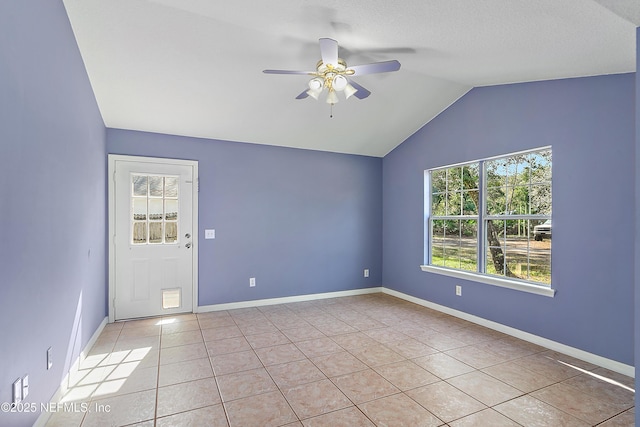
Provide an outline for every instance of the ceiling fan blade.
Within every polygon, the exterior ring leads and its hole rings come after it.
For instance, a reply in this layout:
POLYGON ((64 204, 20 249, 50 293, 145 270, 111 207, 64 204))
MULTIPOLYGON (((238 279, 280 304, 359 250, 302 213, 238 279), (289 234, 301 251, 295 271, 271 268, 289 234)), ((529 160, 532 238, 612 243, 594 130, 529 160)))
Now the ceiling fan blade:
POLYGON ((307 92, 309 91, 307 90, 304 91, 298 95, 295 99, 304 99, 308 97, 309 96, 307 92))
POLYGON ((348 81, 353 87, 357 89, 357 93, 356 91, 353 95, 359 99, 363 99, 367 97, 371 94, 371 92, 362 86, 352 80, 348 81))
POLYGON ((266 69, 268 70, 263 70, 263 73, 270 74, 289 74, 308 75, 315 75, 316 73, 317 72, 309 71, 285 70, 274 70, 266 69))
POLYGON ((319 40, 322 60, 325 65, 329 65, 330 64, 335 67, 338 63, 338 45, 337 41, 329 38, 320 38, 319 40))
POLYGON ((370 64, 360 65, 347 67, 355 72, 353 75, 360 75, 380 73, 391 72, 399 70, 401 65, 397 60, 389 60, 391 61, 378 62, 370 64))

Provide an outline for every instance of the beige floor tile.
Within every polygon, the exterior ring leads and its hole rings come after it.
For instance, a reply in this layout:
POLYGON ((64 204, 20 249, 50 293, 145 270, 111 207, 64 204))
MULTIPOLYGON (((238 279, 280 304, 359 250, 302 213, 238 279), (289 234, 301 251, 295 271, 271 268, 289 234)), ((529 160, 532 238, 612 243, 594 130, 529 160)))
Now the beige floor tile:
POLYGON ((246 339, 252 348, 256 349, 260 348, 269 347, 282 344, 287 344, 291 342, 282 332, 278 331, 274 331, 270 332, 262 333, 259 334, 246 336, 246 339))
POLYGON ((447 382, 462 391, 488 406, 493 406, 506 401, 518 397, 524 393, 480 371, 475 371, 446 380, 447 382))
POLYGON ((301 420, 345 408, 354 405, 332 382, 327 379, 312 383, 309 383, 283 390, 283 394, 297 415, 301 420))
POLYGON ((161 349, 172 347, 189 345, 190 344, 202 343, 203 341, 202 332, 199 330, 190 331, 177 333, 172 334, 162 335, 161 342, 161 349))
POLYGON ((442 420, 448 422, 458 419, 487 408, 485 405, 469 396, 444 381, 425 386, 420 388, 407 391, 406 394, 411 398, 442 420))
POLYGON ((525 427, 547 427, 551 426, 574 427, 587 427, 589 424, 566 413, 529 395, 525 395, 516 399, 498 405, 492 408, 525 427))
POLYGON ((185 345, 165 348, 162 348, 160 354, 160 365, 163 365, 208 357, 207 350, 203 342, 185 345))
POLYGON ((377 367, 375 370, 386 379, 399 389, 403 391, 424 386, 436 382, 440 381, 440 379, 434 375, 410 361, 407 360, 377 367))
POLYGON ((118 339, 113 347, 113 351, 131 351, 140 349, 147 350, 158 350, 160 347, 160 335, 137 338, 123 338, 121 337, 118 339))
POLYGON ((551 405, 575 417, 594 425, 614 416, 631 407, 633 403, 619 403, 608 401, 604 401, 598 397, 594 397, 564 383, 558 383, 532 393, 530 395, 535 398, 551 405))
POLYGON ((375 371, 371 369, 356 372, 349 374, 332 378, 335 385, 352 401, 356 404, 358 404, 377 399, 400 392, 400 390, 375 371))
POLYGON ((486 409, 481 411, 480 411, 449 423, 449 427, 478 427, 482 426, 499 427, 520 427, 521 425, 499 413, 492 409, 486 409))
POLYGON ((278 332, 278 330, 272 323, 265 319, 258 322, 244 325, 240 323, 239 327, 245 336, 263 334, 269 333, 278 332))
POLYGON ((331 339, 343 348, 349 351, 363 348, 369 346, 379 344, 375 340, 361 332, 332 336, 331 339))
POLYGON ((162 329, 162 335, 172 334, 191 331, 200 330, 200 326, 198 322, 194 316, 193 320, 187 321, 179 321, 174 323, 170 323, 164 324, 163 322, 162 329))
POLYGON ((293 344, 285 344, 269 347, 259 348, 255 350, 255 352, 265 367, 268 366, 290 362, 292 361, 305 359, 305 355, 293 344))
POLYGON ((381 366, 382 365, 401 361, 406 359, 405 357, 395 352, 382 344, 376 343, 376 344, 362 348, 349 351, 364 363, 371 367, 381 366))
POLYGON ((224 404, 228 415, 231 427, 248 427, 252 426, 261 427, 273 427, 286 425, 297 421, 297 417, 287 401, 279 390, 232 401, 224 404))
MULTIPOLYGON (((198 322, 201 330, 216 328, 227 327, 232 326, 236 326, 235 322, 232 317, 228 315, 220 317, 204 316, 198 314, 198 322)), ((205 313, 208 314, 213 314, 211 313, 205 313)))
POLYGON ((224 326, 201 330, 204 340, 207 341, 218 340, 228 338, 239 337, 243 336, 241 330, 235 325, 224 326))
POLYGON ((363 363, 350 353, 343 351, 338 353, 334 353, 329 355, 312 358, 313 363, 328 377, 334 377, 368 369, 368 366, 363 363))
POLYGON ((274 365, 267 367, 267 370, 275 382, 281 389, 288 388, 302 384, 311 382, 315 382, 326 378, 325 376, 313 363, 306 359, 282 364, 274 365))
POLYGON ((209 406, 221 403, 218 386, 214 378, 208 378, 199 380, 158 388, 157 405, 157 416, 160 417, 209 406))
POLYGON ((132 327, 128 328, 125 326, 121 331, 118 338, 120 339, 124 339, 139 338, 151 336, 159 336, 161 332, 161 325, 146 325, 148 326, 132 327))
POLYGON ((635 411, 631 410, 628 410, 606 421, 597 427, 635 427, 635 411))
POLYGON ((332 336, 346 334, 355 332, 359 331, 357 329, 335 318, 332 323, 325 323, 314 326, 324 334, 328 336, 332 336))
POLYGON ((131 362, 118 365, 114 369, 98 386, 93 394, 93 399, 107 396, 127 394, 147 390, 155 390, 157 386, 158 372, 157 367, 144 368, 140 368, 138 362, 131 362))
POLYGON ((216 377, 222 400, 225 402, 277 390, 277 387, 268 372, 263 368, 262 368, 233 373, 216 377))
POLYGON ((629 407, 634 406, 634 395, 633 386, 626 385, 629 377, 625 377, 618 374, 608 372, 604 369, 603 371, 591 372, 574 377, 564 381, 563 384, 571 386, 589 395, 602 401, 614 404, 625 405, 629 407))
POLYGON ((480 369, 506 362, 508 358, 483 350, 476 346, 468 346, 446 351, 445 354, 451 356, 464 363, 477 369, 480 369))
POLYGON ((300 341, 295 344, 306 356, 310 358, 320 356, 327 355, 344 351, 344 349, 334 342, 334 341, 327 337, 321 337, 323 338, 318 338, 304 341, 300 341))
POLYGON ((206 342, 206 347, 208 351, 209 356, 215 356, 219 355, 251 350, 251 347, 248 342, 244 337, 233 337, 224 339, 209 341, 206 342))
POLYGON ((159 380, 158 382, 160 387, 211 377, 213 376, 213 372, 211 366, 209 358, 204 358, 202 359, 197 359, 166 365, 161 365, 159 369, 159 380))
POLYGON ((482 371, 526 393, 528 393, 548 386, 558 381, 551 379, 540 373, 532 371, 512 361, 482 369, 482 371))
POLYGON ((443 353, 437 353, 413 359, 413 362, 427 370, 442 379, 446 379, 474 371, 474 368, 461 362, 454 358, 443 353))
POLYGON ((569 363, 564 362, 551 352, 543 352, 513 360, 513 362, 530 370, 545 376, 556 381, 562 381, 581 374, 582 372, 574 367, 569 363))
POLYGON ((325 414, 304 420, 301 424, 305 427, 376 427, 357 407, 352 406, 347 408, 325 414))
POLYGON ((431 354, 437 353, 437 350, 419 341, 412 338, 407 339, 386 344, 390 349, 407 358, 411 359, 431 354))
POLYGON ((376 425, 383 426, 406 427, 422 427, 439 426, 443 424, 441 420, 410 398, 403 394, 397 394, 372 401, 359 405, 359 407, 376 425))
POLYGON ((288 329, 282 331, 287 337, 287 338, 293 342, 308 340, 312 339, 325 337, 325 335, 316 328, 310 325, 309 326, 305 326, 288 329))
POLYGON ((373 329, 365 331, 364 330, 364 334, 370 337, 378 342, 383 344, 387 344, 408 339, 408 336, 392 328, 388 327, 373 329))
POLYGON ((264 367, 254 351, 244 351, 242 352, 232 353, 215 356, 211 358, 211 365, 216 376, 264 367))
POLYGON ((415 338, 420 341, 440 351, 445 351, 467 346, 468 345, 464 342, 456 339, 444 333, 437 332, 424 337, 415 338))
POLYGON ((196 426, 219 427, 227 427, 228 425, 225 413, 222 405, 220 404, 210 406, 176 414, 160 418, 157 419, 156 427, 189 427, 196 426))
POLYGON ((155 389, 131 394, 110 397, 94 400, 90 403, 88 411, 82 424, 83 427, 90 427, 121 426, 154 419, 156 393, 155 389))

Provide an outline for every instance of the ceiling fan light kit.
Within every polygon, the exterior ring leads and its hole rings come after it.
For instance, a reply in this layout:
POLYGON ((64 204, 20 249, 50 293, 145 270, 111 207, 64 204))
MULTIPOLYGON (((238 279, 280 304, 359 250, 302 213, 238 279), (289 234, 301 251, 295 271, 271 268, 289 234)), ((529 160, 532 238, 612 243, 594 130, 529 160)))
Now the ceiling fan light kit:
POLYGON ((343 92, 347 100, 354 95, 359 99, 364 99, 372 93, 353 81, 348 77, 362 75, 398 71, 401 64, 396 60, 379 62, 351 67, 347 66, 346 61, 338 57, 338 45, 335 40, 328 38, 321 38, 319 41, 322 59, 318 61, 315 71, 271 70, 262 70, 267 74, 300 74, 314 76, 308 83, 309 88, 296 97, 297 100, 311 97, 318 100, 322 92, 327 89, 326 102, 332 106, 340 100, 336 92, 343 92))

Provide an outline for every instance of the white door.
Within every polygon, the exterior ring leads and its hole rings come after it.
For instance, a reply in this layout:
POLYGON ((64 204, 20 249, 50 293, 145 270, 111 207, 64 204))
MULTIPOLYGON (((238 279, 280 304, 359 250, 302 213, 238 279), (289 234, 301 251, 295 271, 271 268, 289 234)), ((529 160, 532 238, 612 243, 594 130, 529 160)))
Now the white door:
POLYGON ((194 205, 194 182, 197 172, 197 163, 177 160, 110 156, 109 166, 113 181, 110 191, 110 218, 112 245, 110 255, 110 310, 110 321, 187 312, 192 312, 195 282, 194 247, 195 242, 194 205))

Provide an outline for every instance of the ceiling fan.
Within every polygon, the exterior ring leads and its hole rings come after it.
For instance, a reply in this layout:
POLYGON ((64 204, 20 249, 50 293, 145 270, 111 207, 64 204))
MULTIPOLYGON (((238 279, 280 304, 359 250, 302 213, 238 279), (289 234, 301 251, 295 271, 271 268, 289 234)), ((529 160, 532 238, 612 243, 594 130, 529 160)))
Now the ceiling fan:
POLYGON ((343 92, 348 100, 352 95, 359 99, 363 99, 369 96, 371 92, 354 81, 349 77, 380 73, 391 72, 399 70, 401 65, 397 60, 393 60, 353 66, 348 66, 344 60, 338 57, 338 42, 330 38, 319 38, 321 57, 317 64, 315 71, 275 70, 262 70, 267 74, 298 74, 314 76, 308 83, 308 89, 299 94, 295 99, 303 99, 310 96, 317 100, 324 89, 327 89, 326 102, 332 105, 339 101, 337 92, 343 92))

